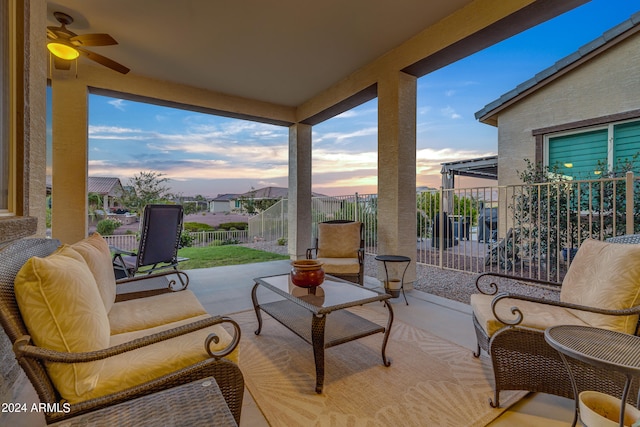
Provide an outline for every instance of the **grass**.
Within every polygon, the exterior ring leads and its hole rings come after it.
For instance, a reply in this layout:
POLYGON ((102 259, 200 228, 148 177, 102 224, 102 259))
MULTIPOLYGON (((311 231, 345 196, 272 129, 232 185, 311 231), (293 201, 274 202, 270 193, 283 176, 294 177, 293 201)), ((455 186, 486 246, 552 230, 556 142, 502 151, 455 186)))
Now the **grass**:
POLYGON ((222 266, 264 262, 268 261, 290 259, 287 256, 240 246, 230 245, 222 246, 200 247, 199 248, 189 247, 180 249, 178 253, 178 257, 185 257, 190 259, 180 263, 180 269, 187 270, 222 266))

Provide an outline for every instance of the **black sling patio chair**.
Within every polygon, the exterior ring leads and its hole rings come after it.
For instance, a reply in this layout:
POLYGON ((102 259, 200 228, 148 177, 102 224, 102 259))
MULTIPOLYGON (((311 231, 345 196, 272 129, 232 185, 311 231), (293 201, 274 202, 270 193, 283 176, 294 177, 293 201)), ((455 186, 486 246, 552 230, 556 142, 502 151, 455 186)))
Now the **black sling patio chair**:
POLYGON ((186 259, 179 259, 177 255, 183 223, 183 205, 163 205, 151 204, 145 206, 144 210, 138 252, 133 252, 111 247, 114 253, 113 258, 114 272, 117 280, 135 277, 136 274, 152 274, 160 270, 173 269, 184 287, 188 285, 188 275, 178 269, 178 262, 186 259))

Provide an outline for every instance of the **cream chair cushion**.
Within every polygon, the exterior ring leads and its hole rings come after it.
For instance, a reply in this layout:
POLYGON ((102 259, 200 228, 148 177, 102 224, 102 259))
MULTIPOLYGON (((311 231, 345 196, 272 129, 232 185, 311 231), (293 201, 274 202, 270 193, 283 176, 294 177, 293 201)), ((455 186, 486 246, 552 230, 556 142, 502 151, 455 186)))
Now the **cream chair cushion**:
MULTIPOLYGON (((560 307, 508 298, 506 298, 497 302, 496 309, 499 317, 505 320, 515 320, 515 316, 510 311, 512 307, 518 307, 523 314, 523 322, 517 326, 527 327, 535 329, 544 330, 549 327, 559 325, 578 325, 589 326, 583 320, 577 317, 568 310, 560 307)), ((477 320, 490 338, 499 329, 506 326, 494 317, 491 306, 494 296, 481 294, 471 294, 471 305, 474 314, 477 320)))
POLYGON ((142 330, 155 327, 161 325, 207 314, 206 310, 190 290, 182 290, 177 292, 171 292, 154 296, 118 302, 113 305, 108 315, 112 335, 142 330))
POLYGON ((360 270, 360 266, 358 258, 318 258, 317 260, 323 263, 322 267, 326 274, 357 274, 360 270))
MULTIPOLYGON (((15 278, 15 295, 22 317, 35 345, 45 348, 62 352, 88 352, 108 348, 110 337, 109 324, 105 308, 92 273, 81 255, 65 244, 54 253, 44 258, 33 257, 25 263, 15 278)), ((93 390, 97 384, 103 362, 97 361, 83 364, 46 363, 46 368, 53 383, 62 397, 71 401, 80 398, 93 390)))
POLYGON ((318 249, 317 258, 357 258, 360 247, 361 239, 361 222, 351 222, 349 223, 318 223, 318 249))
MULTIPOLYGON (((89 393, 72 403, 102 396, 144 383, 210 358, 204 347, 205 338, 211 333, 215 333, 220 338, 220 342, 212 346, 212 350, 217 351, 225 348, 232 339, 231 335, 220 325, 215 325, 210 327, 163 341, 106 359, 104 367, 97 386, 89 393)), ((117 345, 210 317, 209 315, 203 315, 194 318, 186 319, 149 329, 121 334, 112 336, 110 342, 111 347, 117 345)), ((237 363, 238 359, 238 347, 227 358, 237 363)))
POLYGON ((70 246, 83 257, 89 268, 94 276, 96 282, 106 311, 109 312, 115 301, 116 295, 116 285, 110 249, 107 243, 101 235, 97 232, 86 238, 70 246))
MULTIPOLYGON (((640 304, 640 245, 611 243, 588 239, 583 242, 563 281, 560 298, 562 302, 577 304, 592 307, 617 310, 629 308, 640 304)), ((573 310, 573 314, 592 326, 607 329, 631 333, 635 332, 638 316, 612 316, 573 310)))

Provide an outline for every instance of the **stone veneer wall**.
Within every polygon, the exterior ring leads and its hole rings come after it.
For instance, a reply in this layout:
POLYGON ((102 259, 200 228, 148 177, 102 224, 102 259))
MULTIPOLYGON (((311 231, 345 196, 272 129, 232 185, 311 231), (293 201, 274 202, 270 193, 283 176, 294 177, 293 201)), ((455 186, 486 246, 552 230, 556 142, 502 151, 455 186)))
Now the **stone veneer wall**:
MULTIPOLYGON (((5 333, 0 333, 0 377, 2 380, 0 383, 0 402, 14 402, 18 382, 24 374, 21 369, 15 358, 11 343, 8 337, 5 333)), ((34 234, 36 230, 37 222, 36 218, 24 217, 19 218, 12 218, 0 219, 0 257, 2 247, 17 239, 30 236, 34 234)))

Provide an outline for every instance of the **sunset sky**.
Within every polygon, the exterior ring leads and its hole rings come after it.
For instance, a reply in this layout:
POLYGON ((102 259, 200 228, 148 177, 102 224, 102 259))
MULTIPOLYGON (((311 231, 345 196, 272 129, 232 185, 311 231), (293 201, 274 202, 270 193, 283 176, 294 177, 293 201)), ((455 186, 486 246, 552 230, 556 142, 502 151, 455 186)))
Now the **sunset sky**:
MULTIPOLYGON (((89 113, 89 176, 117 176, 127 186, 130 177, 142 171, 157 171, 170 179, 168 184, 176 194, 213 196, 225 193, 241 193, 267 186, 287 187, 288 128, 196 113, 100 96, 91 94, 89 113)), ((418 80, 417 149, 417 186, 440 186, 440 163, 497 154, 497 128, 476 122, 474 113, 513 88, 628 18, 640 9, 640 0, 594 0, 574 10, 418 80)), ((373 100, 313 127, 313 191, 329 195, 377 192, 377 101, 373 100)), ((495 184, 491 181, 479 182, 463 178, 455 183, 457 187, 495 184)))

